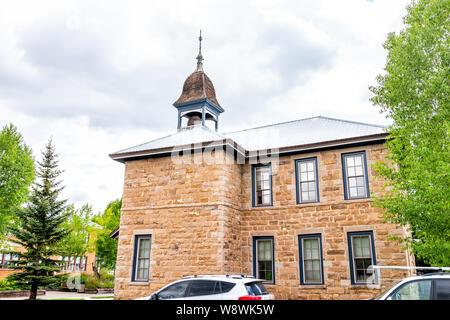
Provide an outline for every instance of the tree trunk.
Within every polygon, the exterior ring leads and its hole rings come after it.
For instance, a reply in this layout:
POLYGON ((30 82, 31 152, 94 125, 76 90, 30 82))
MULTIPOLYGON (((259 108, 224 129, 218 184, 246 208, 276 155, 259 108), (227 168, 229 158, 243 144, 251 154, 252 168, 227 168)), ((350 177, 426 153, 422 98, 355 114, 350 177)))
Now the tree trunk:
POLYGON ((38 286, 36 282, 33 282, 31 286, 29 300, 36 300, 37 294, 37 292, 38 286))

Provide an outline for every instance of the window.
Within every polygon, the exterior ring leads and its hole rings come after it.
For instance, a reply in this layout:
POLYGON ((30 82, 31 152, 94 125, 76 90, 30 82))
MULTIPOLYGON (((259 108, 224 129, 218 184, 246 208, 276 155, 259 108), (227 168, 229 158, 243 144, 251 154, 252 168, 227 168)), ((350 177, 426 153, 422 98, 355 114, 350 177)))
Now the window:
POLYGON ((135 244, 133 268, 133 272, 132 281, 148 281, 149 277, 150 258, 150 254, 151 236, 149 235, 135 235, 135 244))
POLYGON ((218 281, 204 280, 196 280, 191 282, 191 284, 189 292, 189 296, 197 296, 210 295, 219 294, 221 293, 220 284, 218 281))
POLYGON ((369 198, 369 190, 367 176, 366 159, 365 152, 357 152, 359 153, 342 154, 343 167, 344 189, 345 199, 354 199, 369 198))
POLYGON ((435 279, 436 293, 436 299, 439 300, 450 300, 450 280, 446 279, 437 279, 436 281, 435 279))
POLYGON ((271 165, 269 164, 264 165, 258 164, 260 165, 253 165, 252 169, 253 183, 253 206, 268 206, 272 205, 272 182, 271 165))
POLYGON ((373 234, 370 230, 366 232, 356 232, 348 233, 349 254, 350 260, 351 280, 352 284, 372 284, 376 283, 376 278, 375 273, 368 273, 368 266, 376 264, 374 244, 373 241, 373 234))
POLYGON ((274 254, 273 237, 254 237, 254 273, 256 278, 264 280, 270 283, 275 283, 274 276, 274 261, 273 256, 274 254))
POLYGON ((245 285, 248 295, 256 296, 261 295, 265 295, 269 294, 268 290, 265 287, 263 283, 259 282, 254 282, 250 283, 246 283, 245 285))
POLYGON ((181 298, 185 297, 186 293, 186 291, 190 282, 191 281, 182 281, 169 286, 158 293, 158 299, 164 300, 165 299, 170 299, 181 298))
POLYGON ((297 192, 297 203, 305 203, 318 202, 319 200, 317 166, 317 158, 311 158, 307 159, 296 160, 297 192))
POLYGON ((221 282, 221 287, 222 293, 226 293, 230 291, 231 291, 231 290, 235 285, 235 283, 227 282, 221 282))
POLYGON ((323 284, 323 260, 322 253, 321 234, 314 234, 312 235, 299 235, 299 246, 300 268, 300 282, 302 285, 317 284, 323 284))
POLYGON ((419 281, 415 281, 409 282, 403 285, 398 289, 389 296, 394 300, 430 300, 431 288, 432 280, 421 280, 419 281))

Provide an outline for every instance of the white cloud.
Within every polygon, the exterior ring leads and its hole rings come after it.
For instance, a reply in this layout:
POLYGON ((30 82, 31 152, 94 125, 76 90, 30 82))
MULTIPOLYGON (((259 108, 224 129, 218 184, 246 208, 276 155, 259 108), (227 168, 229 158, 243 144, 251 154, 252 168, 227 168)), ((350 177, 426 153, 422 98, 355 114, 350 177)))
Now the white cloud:
POLYGON ((230 130, 318 115, 383 124, 386 120, 369 101, 368 86, 375 84, 375 76, 382 71, 386 54, 382 46, 388 32, 399 30, 408 0, 288 1, 260 0, 232 2, 204 1, 25 1, 3 2, 0 14, 0 126, 12 122, 17 126, 37 156, 49 137, 53 137, 64 171, 65 196, 79 205, 89 201, 97 211, 106 206, 107 202, 121 196, 123 180, 123 165, 109 159, 108 153, 162 136, 176 130, 176 113, 171 104, 179 97, 184 79, 194 70, 198 30, 203 29, 204 69, 214 83, 219 101, 226 111, 221 117, 220 128, 230 130))

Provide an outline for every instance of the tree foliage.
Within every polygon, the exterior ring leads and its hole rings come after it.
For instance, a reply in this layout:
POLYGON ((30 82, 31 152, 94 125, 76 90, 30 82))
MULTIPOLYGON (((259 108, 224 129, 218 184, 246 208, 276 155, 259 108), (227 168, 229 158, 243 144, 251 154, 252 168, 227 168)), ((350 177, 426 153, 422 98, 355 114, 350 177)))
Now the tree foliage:
POLYGON ((68 217, 66 221, 62 224, 62 228, 70 231, 70 233, 58 243, 58 250, 60 255, 66 257, 84 257, 89 252, 93 252, 95 249, 95 230, 92 221, 93 215, 91 205, 86 204, 77 210, 73 204, 66 206, 65 213, 68 217))
POLYGON ((377 76, 378 86, 369 88, 374 95, 371 99, 373 103, 381 107, 381 111, 394 121, 388 129, 390 136, 386 144, 390 154, 387 161, 377 163, 375 169, 386 182, 385 194, 375 197, 375 204, 384 209, 386 220, 408 227, 415 239, 409 238, 403 240, 408 247, 412 248, 417 257, 432 265, 450 266, 450 161, 449 146, 450 112, 449 100, 450 92, 449 85, 450 73, 449 64, 450 52, 449 48, 450 0, 424 0, 412 2, 407 8, 407 14, 404 18, 405 29, 396 34, 391 32, 383 46, 388 52, 384 74, 377 76))
POLYGON ((4 126, 0 134, 0 235, 4 234, 6 226, 9 225, 14 216, 13 213, 19 206, 25 202, 28 195, 28 189, 34 178, 34 162, 31 149, 24 143, 22 136, 18 131, 16 127, 11 124, 4 126))
POLYGON ((117 249, 117 240, 113 239, 109 236, 112 231, 119 227, 122 202, 120 198, 109 203, 102 214, 94 217, 93 221, 99 226, 97 235, 96 246, 96 256, 99 266, 111 270, 115 268, 117 249))
POLYGON ((36 299, 37 290, 39 286, 54 285, 59 279, 53 274, 60 270, 59 261, 51 258, 57 254, 57 244, 70 232, 62 227, 67 217, 65 210, 66 200, 57 199, 62 191, 61 182, 57 180, 62 171, 58 170, 58 159, 50 139, 43 153, 42 151, 43 161, 38 163, 37 175, 39 179, 34 182, 30 199, 25 208, 16 211, 18 224, 8 227, 9 231, 13 237, 10 241, 18 244, 24 248, 25 252, 18 252, 19 259, 13 267, 20 270, 7 278, 11 281, 30 286, 30 299, 36 299))

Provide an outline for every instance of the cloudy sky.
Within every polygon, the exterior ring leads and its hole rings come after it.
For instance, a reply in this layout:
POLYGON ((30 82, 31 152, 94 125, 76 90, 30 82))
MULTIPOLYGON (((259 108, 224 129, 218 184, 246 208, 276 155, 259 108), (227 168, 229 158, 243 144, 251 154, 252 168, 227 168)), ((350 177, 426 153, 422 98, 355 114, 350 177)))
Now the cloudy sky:
POLYGON ((79 206, 90 202, 96 212, 103 209, 109 201, 122 196, 124 166, 109 159, 109 153, 176 132, 177 114, 172 104, 180 95, 184 80, 194 70, 198 48, 198 31, 202 28, 204 69, 214 83, 218 100, 225 110, 220 119, 220 127, 223 132, 319 115, 377 124, 389 123, 370 102, 368 86, 375 84, 375 76, 383 71, 386 53, 382 46, 388 32, 400 30, 409 0, 336 0, 172 1, 0 1, 0 126, 10 123, 15 124, 38 159, 47 139, 52 137, 60 157, 60 165, 65 171, 62 177, 66 186, 64 197, 79 206))

